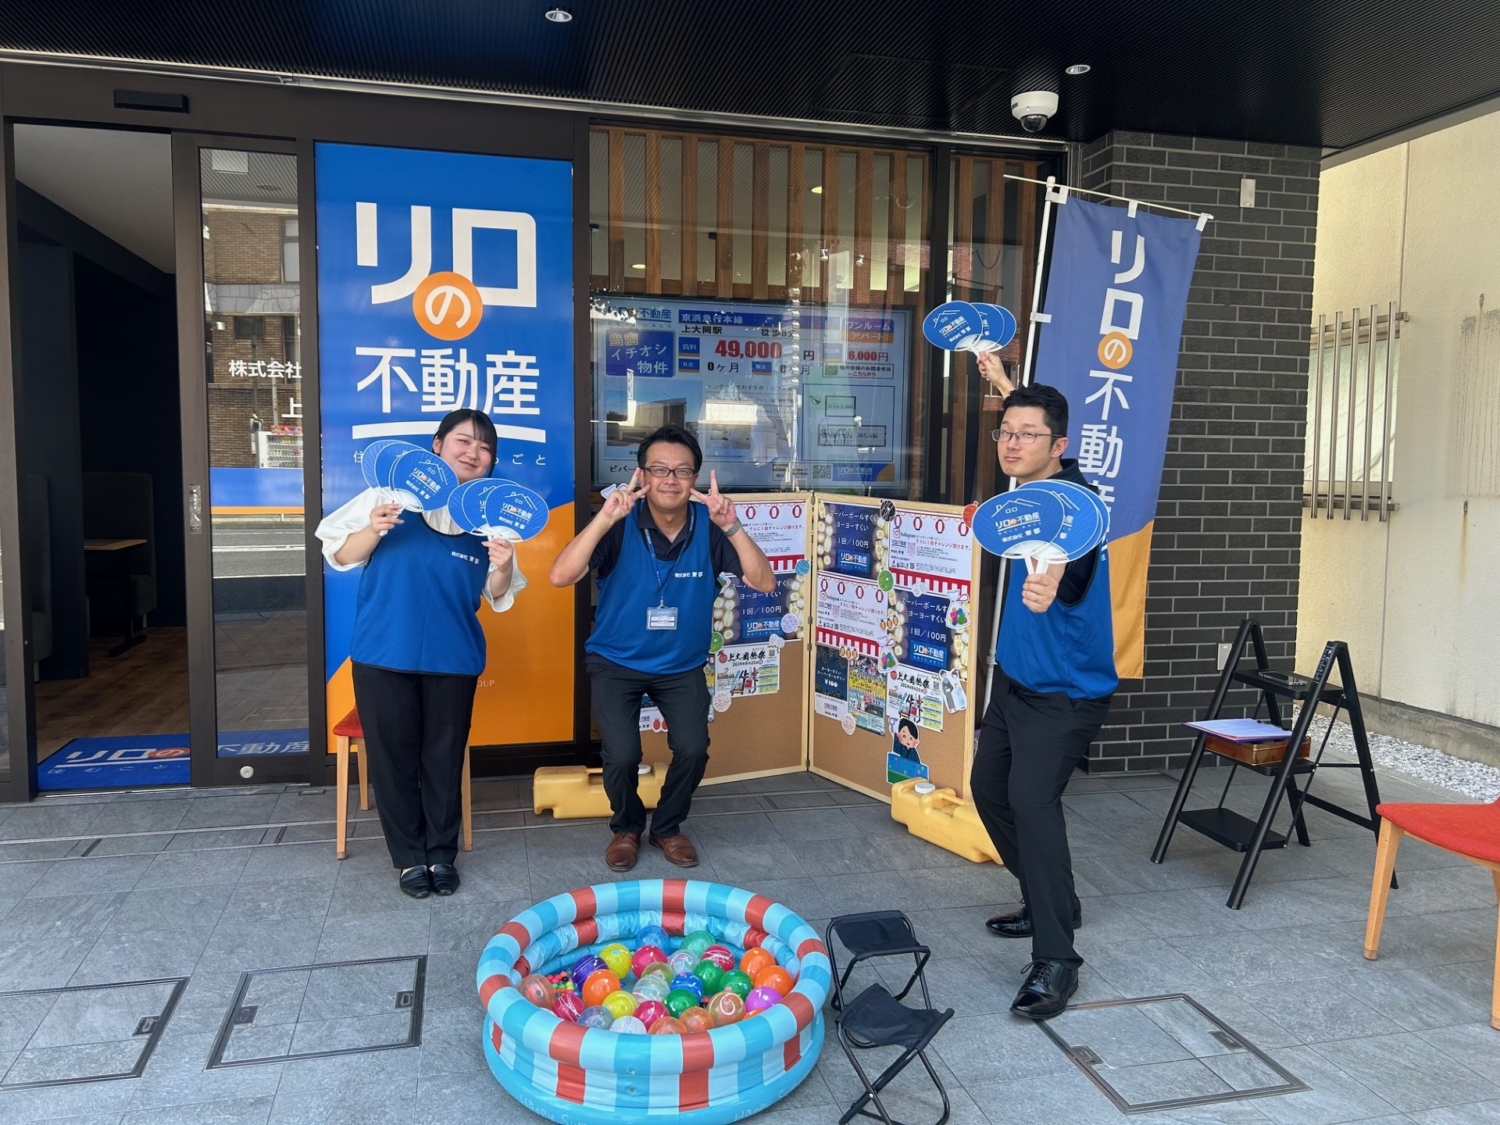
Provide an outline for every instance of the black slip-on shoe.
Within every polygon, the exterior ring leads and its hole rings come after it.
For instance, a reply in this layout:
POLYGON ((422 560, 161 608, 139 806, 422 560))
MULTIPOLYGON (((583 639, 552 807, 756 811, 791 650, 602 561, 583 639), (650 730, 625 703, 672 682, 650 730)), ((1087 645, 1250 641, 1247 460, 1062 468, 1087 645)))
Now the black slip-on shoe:
POLYGON ((445 897, 451 895, 459 888, 461 880, 458 872, 454 864, 440 863, 429 866, 432 889, 435 894, 445 897))
POLYGON ((432 891, 432 883, 428 869, 424 866, 416 866, 401 873, 397 882, 402 892, 413 898, 420 899, 428 897, 432 891))

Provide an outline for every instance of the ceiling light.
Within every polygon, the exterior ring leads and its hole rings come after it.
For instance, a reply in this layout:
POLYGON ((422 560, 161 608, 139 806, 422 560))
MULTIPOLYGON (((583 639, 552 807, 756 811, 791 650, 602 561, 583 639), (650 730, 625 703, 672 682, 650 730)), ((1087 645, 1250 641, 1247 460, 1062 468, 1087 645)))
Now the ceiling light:
POLYGON ((633 264, 629 267, 634 270, 644 271, 646 267, 644 263, 638 264, 633 264))
POLYGON ((821 195, 823 192, 823 187, 820 185, 816 185, 811 188, 810 191, 813 194, 817 194, 821 195))
POLYGON ((546 10, 545 17, 548 21, 560 24, 564 24, 573 20, 573 15, 569 9, 561 7, 554 7, 546 10))
POLYGON ((1080 76, 1089 73, 1091 69, 1090 64, 1074 64, 1065 68, 1065 74, 1072 76, 1080 76))

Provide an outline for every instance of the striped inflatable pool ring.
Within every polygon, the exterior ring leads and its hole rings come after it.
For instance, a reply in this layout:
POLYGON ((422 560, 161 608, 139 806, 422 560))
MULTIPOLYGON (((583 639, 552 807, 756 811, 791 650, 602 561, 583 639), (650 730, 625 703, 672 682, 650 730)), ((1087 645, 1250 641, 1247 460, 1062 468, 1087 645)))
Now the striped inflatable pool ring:
POLYGON ((483 1046, 491 1069, 502 1086, 528 1109, 563 1125, 655 1125, 669 1118, 690 1125, 722 1125, 760 1112, 792 1091, 815 1065, 824 1040, 823 1006, 831 984, 831 968, 825 944, 806 922, 784 906, 749 891, 714 883, 677 879, 607 883, 570 891, 532 906, 505 924, 482 952, 476 975, 480 1000, 486 1011, 483 1046), (614 941, 628 943, 647 925, 659 925, 671 935, 674 950, 684 934, 705 929, 736 952, 758 946, 769 951, 797 982, 782 1004, 735 1024, 683 1036, 620 1034, 567 1022, 527 1001, 516 988, 525 974, 554 972, 614 941))

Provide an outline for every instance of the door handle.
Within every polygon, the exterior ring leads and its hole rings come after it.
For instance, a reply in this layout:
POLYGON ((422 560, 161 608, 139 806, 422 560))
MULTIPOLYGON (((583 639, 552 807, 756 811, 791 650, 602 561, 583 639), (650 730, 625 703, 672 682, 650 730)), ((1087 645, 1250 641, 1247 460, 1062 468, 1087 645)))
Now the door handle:
POLYGON ((193 483, 188 485, 188 529, 190 534, 201 535, 203 526, 202 511, 202 488, 200 484, 193 483))

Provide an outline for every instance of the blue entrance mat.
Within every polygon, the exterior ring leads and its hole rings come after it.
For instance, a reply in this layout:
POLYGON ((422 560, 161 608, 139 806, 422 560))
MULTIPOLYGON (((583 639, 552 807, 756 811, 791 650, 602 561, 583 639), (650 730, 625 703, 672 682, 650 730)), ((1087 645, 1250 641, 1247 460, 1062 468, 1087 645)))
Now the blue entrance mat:
MULTIPOLYGON (((44 791, 161 786, 184 786, 190 783, 189 735, 181 733, 153 735, 74 738, 38 766, 38 789, 44 791)), ((222 758, 270 754, 306 754, 309 747, 309 729, 230 731, 221 732, 217 755, 222 758)))

